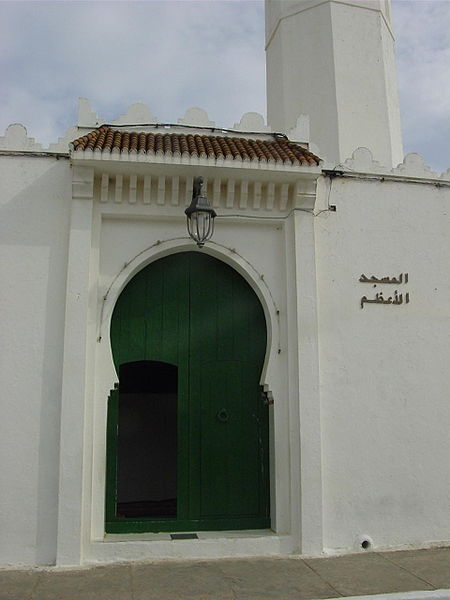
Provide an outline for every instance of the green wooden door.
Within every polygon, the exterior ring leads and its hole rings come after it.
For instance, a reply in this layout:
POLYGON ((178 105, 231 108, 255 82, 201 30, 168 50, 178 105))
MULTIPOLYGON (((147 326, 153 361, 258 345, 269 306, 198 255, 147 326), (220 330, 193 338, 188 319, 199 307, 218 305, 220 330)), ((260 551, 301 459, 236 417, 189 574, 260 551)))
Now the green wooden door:
POLYGON ((118 456, 117 434, 120 417, 121 381, 118 390, 112 392, 108 409, 108 431, 106 532, 181 531, 259 528, 269 527, 268 428, 268 410, 262 399, 259 383, 266 347, 266 324, 261 304, 247 282, 231 267, 207 255, 196 252, 186 252, 172 255, 149 265, 132 279, 119 297, 113 315, 111 329, 112 350, 117 372, 122 365, 140 361, 159 361, 177 367, 176 514, 164 518, 148 517, 121 517, 117 510, 117 474, 118 456))

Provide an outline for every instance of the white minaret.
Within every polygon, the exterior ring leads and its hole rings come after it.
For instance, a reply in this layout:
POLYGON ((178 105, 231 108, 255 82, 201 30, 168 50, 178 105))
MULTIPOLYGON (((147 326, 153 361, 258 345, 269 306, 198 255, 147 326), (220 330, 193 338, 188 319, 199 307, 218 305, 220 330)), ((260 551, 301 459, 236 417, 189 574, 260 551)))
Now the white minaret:
POLYGON ((268 109, 268 122, 272 130, 286 132, 295 127, 299 115, 310 115, 310 141, 317 145, 322 157, 335 164, 342 162, 359 146, 368 147, 376 160, 386 165, 396 165, 403 160, 402 140, 398 97, 390 0, 266 0, 267 105, 268 109))

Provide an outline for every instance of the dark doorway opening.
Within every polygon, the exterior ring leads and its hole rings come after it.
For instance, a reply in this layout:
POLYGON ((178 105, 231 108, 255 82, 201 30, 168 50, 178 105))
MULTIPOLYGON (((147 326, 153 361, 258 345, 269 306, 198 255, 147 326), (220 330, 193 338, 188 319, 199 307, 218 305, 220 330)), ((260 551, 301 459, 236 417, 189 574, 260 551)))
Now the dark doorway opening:
POLYGON ((177 398, 178 369, 175 365, 158 361, 138 361, 120 365, 119 374, 119 391, 117 457, 117 518, 177 518, 177 398))

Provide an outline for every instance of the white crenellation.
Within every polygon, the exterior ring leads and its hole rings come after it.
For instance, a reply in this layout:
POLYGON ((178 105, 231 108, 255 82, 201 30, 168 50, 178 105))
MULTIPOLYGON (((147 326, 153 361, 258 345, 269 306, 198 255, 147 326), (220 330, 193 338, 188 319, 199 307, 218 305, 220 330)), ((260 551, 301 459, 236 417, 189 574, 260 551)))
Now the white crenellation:
POLYGON ((391 171, 393 172, 391 173, 403 175, 408 177, 439 178, 438 174, 432 170, 430 166, 426 165, 423 157, 416 153, 411 153, 405 156, 404 161, 391 171))
POLYGON ((394 168, 390 168, 381 164, 373 158, 372 151, 365 147, 358 147, 352 154, 351 158, 346 159, 343 163, 336 166, 336 170, 341 170, 357 173, 369 174, 390 175, 416 179, 435 179, 440 178, 445 180, 450 178, 450 170, 440 175, 427 165, 423 157, 416 153, 411 153, 405 156, 404 161, 394 168))
POLYGON ((246 132, 270 132, 270 127, 265 124, 264 118, 262 115, 256 112, 248 112, 244 113, 239 122, 233 125, 232 129, 239 131, 246 132))
POLYGON ((28 136, 26 127, 19 123, 15 123, 8 126, 4 136, 0 136, 0 150, 9 150, 18 151, 22 150, 29 151, 42 151, 42 144, 35 142, 34 138, 28 136))
POLYGON ((378 161, 374 160, 371 150, 365 147, 358 147, 352 154, 351 158, 346 159, 343 166, 351 171, 366 173, 376 172, 377 173, 388 171, 387 167, 381 165, 378 161))
POLYGON ((215 127, 216 123, 210 120, 208 114, 204 109, 197 107, 192 107, 187 109, 183 118, 179 118, 177 122, 183 125, 187 125, 205 127, 215 127))
POLYGON ((90 99, 79 97, 78 114, 78 118, 77 123, 78 127, 83 128, 94 128, 98 126, 102 121, 96 113, 92 109, 90 99))
POLYGON ((153 124, 158 122, 158 120, 151 112, 148 106, 142 103, 133 103, 124 114, 120 116, 111 123, 113 124, 122 125, 126 124, 135 125, 143 124, 141 125, 149 124, 153 124))

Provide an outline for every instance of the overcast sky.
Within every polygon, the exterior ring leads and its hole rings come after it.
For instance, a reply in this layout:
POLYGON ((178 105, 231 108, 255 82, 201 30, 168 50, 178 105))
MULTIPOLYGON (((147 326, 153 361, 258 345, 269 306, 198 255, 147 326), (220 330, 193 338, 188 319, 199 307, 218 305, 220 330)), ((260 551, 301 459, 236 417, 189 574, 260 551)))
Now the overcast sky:
MULTIPOLYGON (((43 2, 43 1, 0 2, 0 58, 2 81, 0 101, 0 136, 9 123, 20 122, 27 127, 28 133, 46 146, 64 134, 67 128, 76 122, 78 96, 92 99, 93 108, 106 122, 115 119, 134 102, 145 102, 160 121, 175 122, 190 106, 199 106, 207 110, 211 120, 224 127, 231 127, 247 111, 265 112, 264 2, 259 0, 176 0, 43 2)), ((435 170, 443 171, 450 167, 450 0, 393 0, 393 4, 405 153, 418 151, 435 170)))

